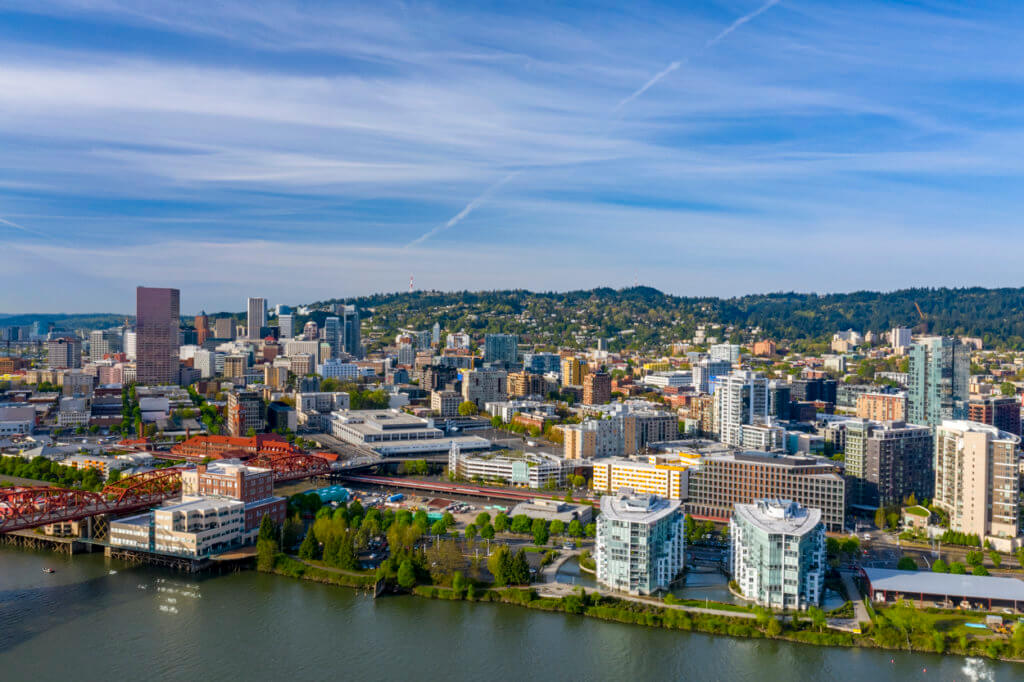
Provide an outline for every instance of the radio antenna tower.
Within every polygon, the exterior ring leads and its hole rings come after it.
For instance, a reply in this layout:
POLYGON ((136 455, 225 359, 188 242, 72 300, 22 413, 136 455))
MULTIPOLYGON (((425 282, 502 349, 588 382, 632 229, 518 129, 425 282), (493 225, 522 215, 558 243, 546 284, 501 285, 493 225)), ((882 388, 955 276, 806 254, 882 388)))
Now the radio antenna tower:
POLYGON ((409 287, 409 294, 413 293, 414 287, 414 281, 413 276, 414 275, 410 274, 409 287))

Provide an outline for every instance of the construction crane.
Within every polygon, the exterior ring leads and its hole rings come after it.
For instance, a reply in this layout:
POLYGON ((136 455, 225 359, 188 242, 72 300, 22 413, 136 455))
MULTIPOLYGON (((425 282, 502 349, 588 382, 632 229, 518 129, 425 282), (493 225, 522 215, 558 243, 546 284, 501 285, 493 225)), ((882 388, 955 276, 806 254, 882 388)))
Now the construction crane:
POLYGON ((921 321, 919 325, 915 328, 915 332, 922 334, 927 334, 929 325, 926 317, 919 305, 915 300, 914 305, 920 317, 921 321))

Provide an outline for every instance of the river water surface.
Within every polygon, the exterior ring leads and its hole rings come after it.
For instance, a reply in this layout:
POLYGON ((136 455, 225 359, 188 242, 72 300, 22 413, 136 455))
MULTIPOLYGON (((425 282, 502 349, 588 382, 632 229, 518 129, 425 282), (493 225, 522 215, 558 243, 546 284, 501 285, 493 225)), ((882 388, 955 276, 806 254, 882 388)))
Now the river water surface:
POLYGON ((194 577, 161 570, 127 567, 94 554, 70 557, 5 548, 0 550, 0 680, 278 680, 553 680, 735 680, 741 682, 791 682, 795 680, 866 680, 873 682, 920 680, 1024 680, 1024 666, 933 655, 827 648, 651 629, 499 605, 433 601, 409 597, 372 598, 356 591, 251 572, 194 577), (42 573, 47 566, 57 569, 54 574, 42 573))

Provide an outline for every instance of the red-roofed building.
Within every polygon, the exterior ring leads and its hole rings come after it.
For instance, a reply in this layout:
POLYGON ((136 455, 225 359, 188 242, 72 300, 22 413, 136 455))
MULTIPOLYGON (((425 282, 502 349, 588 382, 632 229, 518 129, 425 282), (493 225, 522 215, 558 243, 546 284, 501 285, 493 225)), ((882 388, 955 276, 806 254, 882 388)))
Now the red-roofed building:
POLYGON ((229 457, 245 458, 257 455, 285 455, 302 454, 302 450, 289 443, 282 437, 276 434, 258 434, 251 437, 236 437, 220 435, 205 435, 195 436, 170 448, 173 454, 189 460, 197 461, 207 457, 218 459, 229 457))

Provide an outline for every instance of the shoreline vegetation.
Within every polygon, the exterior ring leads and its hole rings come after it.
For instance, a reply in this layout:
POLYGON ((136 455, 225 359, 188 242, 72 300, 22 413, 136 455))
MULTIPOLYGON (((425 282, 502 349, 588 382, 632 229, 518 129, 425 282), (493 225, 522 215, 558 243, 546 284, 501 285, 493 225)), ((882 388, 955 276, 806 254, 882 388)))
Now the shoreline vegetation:
MULTIPOLYGON (((877 609, 866 603, 871 623, 861 623, 862 634, 829 629, 826 624, 826 614, 819 609, 797 613, 777 614, 767 609, 711 602, 711 610, 737 612, 735 617, 712 613, 686 601, 668 597, 662 602, 615 598, 579 587, 571 594, 560 597, 541 596, 534 586, 495 586, 465 579, 459 573, 451 585, 419 584, 403 588, 387 580, 388 592, 439 600, 508 604, 536 610, 584 616, 612 622, 736 637, 778 640, 815 645, 985 657, 1015 663, 1024 663, 1024 626, 1018 626, 1008 639, 983 631, 970 632, 963 623, 983 619, 984 615, 928 609, 920 610, 909 604, 897 604, 877 609)), ((373 590, 379 579, 375 572, 347 571, 315 565, 278 552, 271 565, 266 561, 257 569, 266 573, 344 587, 373 590)))

